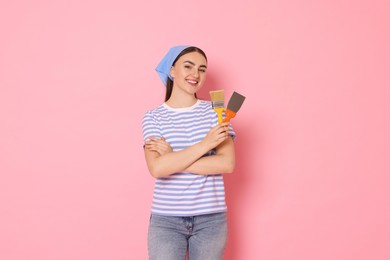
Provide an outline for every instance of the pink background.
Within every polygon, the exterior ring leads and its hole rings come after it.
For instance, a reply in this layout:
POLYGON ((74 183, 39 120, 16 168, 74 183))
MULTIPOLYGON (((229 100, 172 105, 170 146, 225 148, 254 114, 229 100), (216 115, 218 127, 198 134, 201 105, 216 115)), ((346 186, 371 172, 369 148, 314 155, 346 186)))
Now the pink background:
POLYGON ((234 90, 248 97, 233 123, 238 136, 236 141, 237 163, 235 173, 225 177, 229 212, 230 235, 225 259, 263 260, 331 260, 390 259, 390 159, 390 47, 390 4, 387 0, 343 1, 230 1, 111 1, 48 0, 44 1, 1 1, 0 9, 0 260, 68 260, 147 259, 147 227, 154 179, 149 175, 143 158, 141 124, 143 113, 163 102, 164 89, 153 69, 172 44, 193 44, 205 49, 209 59, 209 79, 200 96, 208 100, 208 90, 224 88, 228 99, 234 90))

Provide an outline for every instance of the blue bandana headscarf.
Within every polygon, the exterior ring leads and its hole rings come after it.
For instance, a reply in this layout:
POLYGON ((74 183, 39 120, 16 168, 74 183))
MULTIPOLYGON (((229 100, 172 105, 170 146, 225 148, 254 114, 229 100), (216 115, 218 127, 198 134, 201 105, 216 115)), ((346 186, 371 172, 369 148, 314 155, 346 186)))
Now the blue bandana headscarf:
POLYGON ((172 81, 173 79, 170 74, 170 70, 173 64, 173 63, 179 54, 185 49, 192 46, 176 46, 172 47, 160 62, 156 68, 156 70, 158 74, 164 85, 165 86, 166 86, 168 76, 172 81))

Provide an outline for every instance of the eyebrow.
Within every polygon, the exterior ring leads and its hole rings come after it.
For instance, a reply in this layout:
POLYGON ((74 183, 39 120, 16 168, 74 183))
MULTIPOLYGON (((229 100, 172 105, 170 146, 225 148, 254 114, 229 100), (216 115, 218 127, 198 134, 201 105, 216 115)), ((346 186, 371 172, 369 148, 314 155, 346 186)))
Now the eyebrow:
MULTIPOLYGON (((189 60, 182 62, 184 63, 189 63, 194 66, 196 66, 194 65, 196 64, 191 61, 187 61, 189 60)), ((201 65, 198 67, 202 67, 207 68, 207 66, 205 65, 201 65)))

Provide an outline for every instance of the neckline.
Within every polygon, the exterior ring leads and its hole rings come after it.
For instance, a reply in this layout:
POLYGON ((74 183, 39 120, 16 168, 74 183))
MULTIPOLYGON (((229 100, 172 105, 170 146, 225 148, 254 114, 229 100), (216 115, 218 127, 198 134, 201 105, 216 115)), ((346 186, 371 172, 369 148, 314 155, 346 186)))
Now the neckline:
POLYGON ((200 104, 201 100, 199 99, 197 99, 196 103, 191 106, 187 107, 175 108, 171 107, 167 104, 165 102, 161 105, 164 107, 169 110, 174 111, 187 111, 191 110, 200 104))

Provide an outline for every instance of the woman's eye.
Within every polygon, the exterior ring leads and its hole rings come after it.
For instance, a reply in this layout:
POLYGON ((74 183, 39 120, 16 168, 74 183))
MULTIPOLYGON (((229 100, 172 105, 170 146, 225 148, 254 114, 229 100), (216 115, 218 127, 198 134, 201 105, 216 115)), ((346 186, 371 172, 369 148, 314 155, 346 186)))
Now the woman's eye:
POLYGON ((207 71, 205 69, 201 69, 198 71, 205 73, 207 71))
POLYGON ((188 65, 183 66, 187 69, 190 69, 192 67, 188 65))

